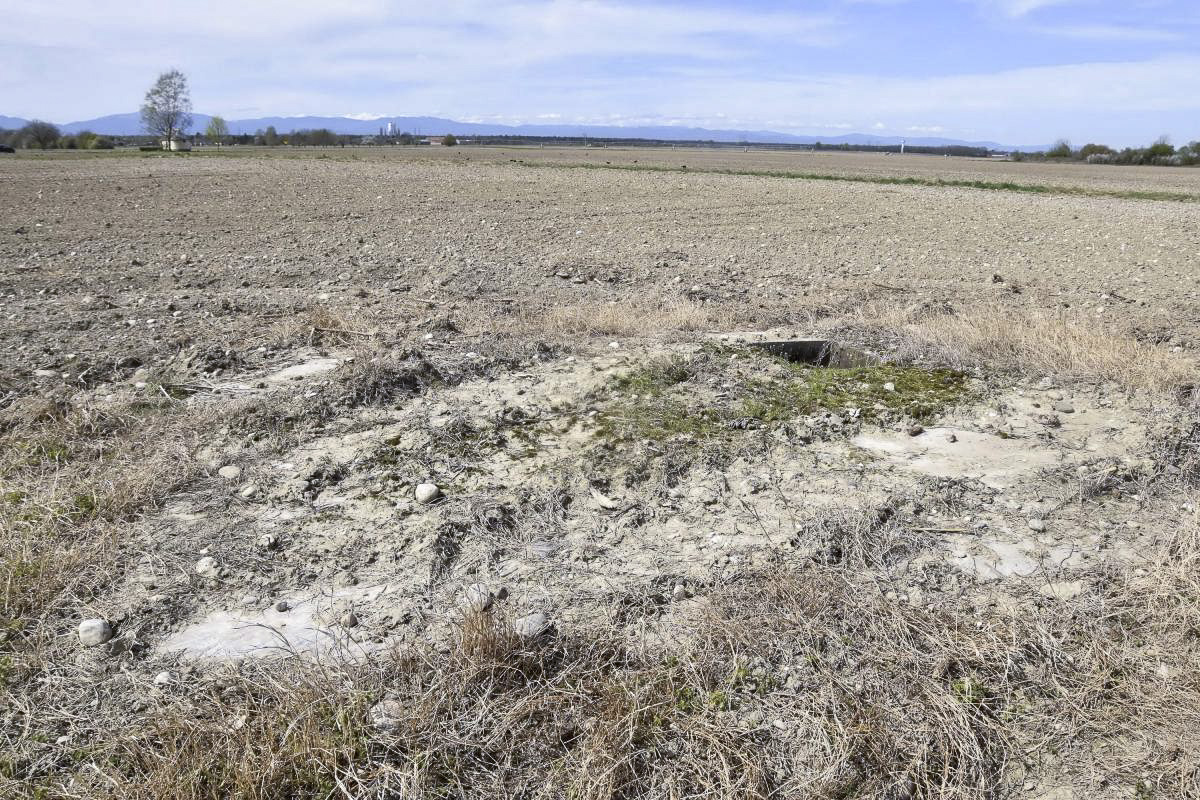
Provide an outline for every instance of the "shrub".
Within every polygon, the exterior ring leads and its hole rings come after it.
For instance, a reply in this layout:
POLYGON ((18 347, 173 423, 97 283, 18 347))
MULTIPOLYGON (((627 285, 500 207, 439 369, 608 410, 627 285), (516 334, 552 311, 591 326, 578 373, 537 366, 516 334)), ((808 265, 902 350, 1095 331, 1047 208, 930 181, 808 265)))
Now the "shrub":
POLYGON ((21 129, 20 137, 25 147, 30 148, 36 147, 45 150, 56 146, 61 135, 59 129, 53 124, 38 120, 30 122, 21 129))
POLYGON ((1089 143, 1080 148, 1079 153, 1079 157, 1086 160, 1090 160, 1092 156, 1112 156, 1116 154, 1114 150, 1106 145, 1101 144, 1089 143))
POLYGON ((1045 154, 1047 158, 1072 158, 1074 154, 1068 141, 1064 139, 1059 139, 1045 154))
POLYGON ((449 147, 456 146, 458 143, 457 138, 452 134, 446 134, 443 140, 443 145, 449 147))

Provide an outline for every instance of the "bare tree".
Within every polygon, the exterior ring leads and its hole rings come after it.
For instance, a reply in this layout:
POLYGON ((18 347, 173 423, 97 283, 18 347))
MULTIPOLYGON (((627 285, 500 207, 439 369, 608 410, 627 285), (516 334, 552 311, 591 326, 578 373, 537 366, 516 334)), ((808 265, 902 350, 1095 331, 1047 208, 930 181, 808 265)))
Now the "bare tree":
POLYGON ((26 147, 31 148, 35 146, 43 150, 56 146, 60 135, 59 129, 53 124, 38 120, 33 120, 23 127, 20 132, 20 136, 26 147))
POLYGON ((162 137, 169 143, 189 128, 192 122, 191 112, 192 108, 190 93, 186 76, 176 68, 161 74, 147 93, 141 111, 142 122, 147 131, 162 137))

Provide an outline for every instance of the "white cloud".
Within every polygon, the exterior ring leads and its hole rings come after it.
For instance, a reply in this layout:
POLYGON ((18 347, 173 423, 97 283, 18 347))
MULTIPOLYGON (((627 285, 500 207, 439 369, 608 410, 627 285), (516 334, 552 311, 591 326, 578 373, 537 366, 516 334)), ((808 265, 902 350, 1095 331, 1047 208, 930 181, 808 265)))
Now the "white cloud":
POLYGON ((625 0, 445 0, 440 4, 374 0, 254 0, 217 12, 186 4, 161 14, 161 0, 128 0, 99 12, 77 0, 51 3, 8 3, 0 39, 0 113, 68 120, 134 109, 157 70, 177 65, 191 76, 197 111, 235 117, 304 113, 351 114, 361 120, 402 113, 512 122, 576 121, 586 124, 682 124, 712 127, 805 131, 922 130, 937 119, 937 132, 952 135, 1022 120, 1033 139, 1065 115, 1141 114, 1156 136, 1162 115, 1200 111, 1194 76, 1200 73, 1200 55, 1186 34, 1195 26, 1126 28, 1115 25, 1091 3, 1083 23, 1044 25, 1042 11, 1073 0, 962 0, 990 10, 997 26, 1072 40, 1113 42, 1110 62, 1021 67, 1021 53, 988 54, 988 63, 1013 64, 1011 68, 904 77, 903 68, 922 69, 925 64, 864 66, 856 73, 827 68, 838 44, 864 45, 852 16, 862 6, 835 2, 828 11, 768 11, 738 6, 648 4, 625 0), (1179 52, 1146 58, 1144 45, 1166 41, 1177 36, 1179 52), (1142 43, 1121 59, 1116 42, 1142 43))
POLYGON ((994 9, 1010 17, 1022 17, 1045 8, 1077 2, 1077 0, 984 0, 984 5, 994 9))
POLYGON ((1187 38, 1182 32, 1157 28, 1147 28, 1099 24, 1049 27, 1039 27, 1032 29, 1038 33, 1076 39, 1107 41, 1140 42, 1169 42, 1182 41, 1187 38))

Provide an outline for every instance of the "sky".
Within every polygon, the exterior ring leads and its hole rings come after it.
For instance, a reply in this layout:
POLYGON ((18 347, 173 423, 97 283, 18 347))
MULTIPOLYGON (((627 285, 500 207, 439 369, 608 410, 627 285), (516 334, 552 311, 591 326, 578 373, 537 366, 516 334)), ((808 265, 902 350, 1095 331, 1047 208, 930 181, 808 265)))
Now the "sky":
POLYGON ((195 111, 237 119, 266 116, 433 116, 504 123, 673 124, 835 136, 852 132, 994 141, 1015 145, 1096 141, 1118 146, 1145 144, 1164 134, 1178 145, 1200 138, 1200 0, 887 0, 622 2, 617 0, 247 0, 235 3, 0 0, 0 114, 63 123, 136 110, 157 73, 175 66, 189 75, 195 111))

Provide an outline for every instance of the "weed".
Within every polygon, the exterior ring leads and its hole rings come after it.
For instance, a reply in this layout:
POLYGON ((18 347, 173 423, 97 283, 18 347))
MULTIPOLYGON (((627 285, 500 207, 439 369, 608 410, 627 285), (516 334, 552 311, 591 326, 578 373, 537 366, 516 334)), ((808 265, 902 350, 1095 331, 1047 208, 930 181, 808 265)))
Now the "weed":
POLYGON ((904 417, 927 421, 941 414, 949 406, 962 400, 967 390, 966 374, 953 370, 884 365, 869 367, 841 368, 798 367, 796 381, 756 382, 750 389, 756 396, 745 399, 743 406, 743 415, 766 423, 782 421, 821 410, 850 411, 863 421, 875 422, 904 417))
POLYGON ((968 377, 955 370, 886 365, 848 368, 821 368, 795 364, 759 353, 748 359, 733 351, 710 351, 698 363, 677 359, 653 362, 616 379, 611 386, 620 398, 598 414, 596 434, 608 441, 650 440, 658 442, 682 436, 697 441, 724 436, 737 429, 774 425, 822 411, 841 413, 864 422, 890 422, 904 417, 928 422, 968 394, 968 377), (708 398, 691 388, 680 388, 702 371, 724 382, 732 399, 708 398), (746 377, 740 366, 749 360, 754 377, 746 377))

